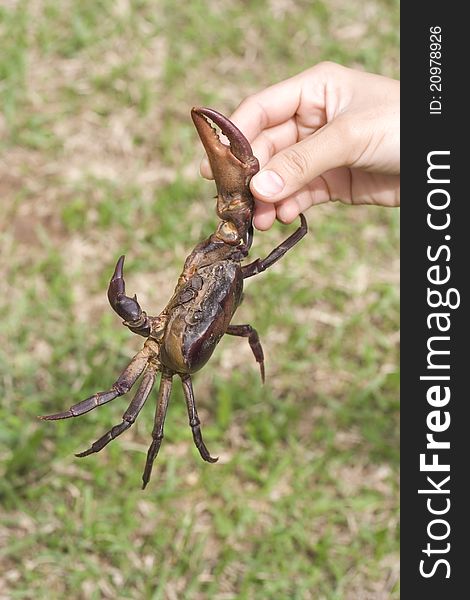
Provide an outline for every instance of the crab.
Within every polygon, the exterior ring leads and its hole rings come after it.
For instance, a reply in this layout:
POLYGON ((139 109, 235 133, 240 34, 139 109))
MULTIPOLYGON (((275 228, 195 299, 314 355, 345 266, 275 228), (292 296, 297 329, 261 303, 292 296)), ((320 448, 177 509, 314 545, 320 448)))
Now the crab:
POLYGON ((84 457, 100 451, 110 442, 130 428, 137 418, 152 390, 159 372, 161 373, 151 444, 148 451, 142 479, 144 489, 150 480, 153 465, 161 446, 164 434, 164 426, 174 375, 181 379, 194 442, 203 460, 213 463, 219 460, 211 455, 204 442, 194 396, 191 376, 206 364, 224 334, 246 338, 259 366, 262 382, 265 378, 263 350, 256 330, 250 324, 232 324, 232 318, 241 301, 244 280, 262 272, 274 264, 307 233, 307 225, 304 215, 300 215, 301 226, 265 258, 242 265, 252 245, 254 200, 249 187, 250 180, 260 167, 247 139, 229 119, 212 108, 192 108, 192 118, 209 159, 217 188, 217 214, 220 219, 215 232, 195 247, 187 258, 173 294, 163 311, 157 316, 151 316, 142 310, 136 296, 126 296, 124 276, 124 256, 119 257, 108 288, 108 298, 112 308, 123 319, 123 323, 131 331, 146 338, 142 349, 137 353, 108 390, 99 392, 61 412, 39 417, 47 422, 80 416, 129 392, 140 378, 136 393, 122 417, 122 422, 114 426, 77 457, 84 457), (223 143, 211 122, 219 128, 229 141, 230 146, 223 143))

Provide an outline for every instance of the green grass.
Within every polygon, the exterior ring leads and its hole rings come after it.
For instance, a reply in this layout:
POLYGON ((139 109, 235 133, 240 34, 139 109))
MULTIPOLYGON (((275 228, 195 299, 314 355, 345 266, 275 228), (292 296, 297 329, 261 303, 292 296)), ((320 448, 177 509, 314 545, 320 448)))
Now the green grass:
MULTIPOLYGON (((142 471, 151 437, 155 393, 132 428, 98 455, 81 460, 73 456, 119 421, 128 401, 125 397, 73 421, 40 423, 35 416, 60 410, 110 385, 143 341, 125 330, 106 302, 106 287, 117 256, 125 252, 128 288, 153 315, 166 305, 188 251, 215 228, 214 185, 197 177, 202 149, 188 114, 192 105, 209 104, 227 114, 248 94, 325 59, 397 77, 398 2, 203 2, 132 1, 34 2, 6 2, 0 9, 1 196, 0 301, 0 594, 2 598, 271 599, 350 600, 398 597, 398 211, 364 207, 324 206, 309 210, 310 234, 272 270, 247 282, 244 302, 233 321, 257 327, 266 353, 267 382, 263 387, 246 339, 224 338, 207 367, 193 378, 206 444, 221 459, 215 466, 202 463, 192 443, 181 387, 176 379, 167 419, 165 439, 146 492, 140 489, 142 471)), ((256 234, 252 257, 265 255, 294 228, 277 225, 270 232, 256 234)))

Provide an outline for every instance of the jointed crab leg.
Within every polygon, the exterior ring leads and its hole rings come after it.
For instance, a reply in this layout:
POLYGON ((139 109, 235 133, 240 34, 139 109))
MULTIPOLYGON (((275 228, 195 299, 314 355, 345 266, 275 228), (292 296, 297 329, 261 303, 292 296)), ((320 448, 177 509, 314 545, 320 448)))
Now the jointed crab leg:
POLYGON ((226 331, 227 334, 235 336, 247 337, 249 344, 254 356, 260 367, 261 378, 263 383, 265 382, 264 355, 260 340, 257 332, 250 324, 245 324, 241 325, 229 325, 226 331))
POLYGON ((200 428, 200 420, 197 413, 191 379, 190 375, 185 375, 181 377, 188 412, 189 422, 192 430, 194 442, 202 458, 209 463, 217 463, 218 457, 215 458, 211 456, 202 438, 202 434, 200 428))
POLYGON ((306 234, 308 230, 307 222, 304 215, 300 212, 299 216, 301 221, 301 225, 296 231, 277 247, 264 259, 257 259, 251 263, 242 267, 243 278, 245 279, 255 275, 265 270, 283 257, 285 253, 300 241, 306 234))
POLYGON ((92 444, 90 448, 83 452, 75 454, 78 457, 84 457, 102 450, 107 444, 131 427, 145 403, 153 387, 155 380, 157 371, 155 365, 149 364, 144 374, 138 389, 131 403, 123 415, 122 423, 115 426, 100 438, 92 444))
POLYGON ((103 392, 99 392, 88 398, 72 406, 66 411, 49 415, 42 416, 38 417, 43 420, 56 420, 79 416, 88 412, 126 393, 130 390, 144 370, 148 362, 150 353, 149 348, 145 347, 135 355, 129 364, 109 390, 103 392))
POLYGON ((146 464, 143 475, 143 488, 144 490, 150 479, 153 463, 159 451, 163 437, 163 429, 170 395, 172 386, 172 373, 164 369, 162 373, 158 395, 154 424, 152 435, 153 440, 147 454, 146 464))

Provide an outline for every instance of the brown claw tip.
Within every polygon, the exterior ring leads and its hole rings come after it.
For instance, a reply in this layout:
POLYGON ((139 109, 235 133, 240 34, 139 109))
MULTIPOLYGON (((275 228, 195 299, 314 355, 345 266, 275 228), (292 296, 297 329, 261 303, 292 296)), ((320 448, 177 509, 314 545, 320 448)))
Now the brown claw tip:
POLYGON ((76 453, 75 456, 81 458, 87 456, 92 453, 88 450, 78 453, 76 453))
MULTIPOLYGON (((230 148, 231 152, 237 159, 243 163, 247 163, 257 162, 253 155, 251 145, 243 134, 229 119, 219 112, 213 109, 204 107, 193 107, 191 113, 192 118, 201 136, 200 126, 201 116, 210 128, 210 125, 206 119, 210 119, 215 125, 217 125, 230 142, 230 148)), ((217 136, 218 142, 225 147, 220 141, 217 136)))
POLYGON ((71 411, 67 411, 63 413, 58 413, 49 415, 45 415, 37 416, 37 418, 44 421, 48 421, 64 419, 73 416, 70 412, 71 411))
POLYGON ((143 476, 142 477, 143 482, 142 486, 142 490, 144 490, 147 486, 150 480, 151 476, 151 472, 149 473, 144 472, 143 476))
POLYGON ((208 462, 212 464, 217 462, 219 459, 219 457, 212 457, 207 449, 205 447, 205 451, 201 451, 203 449, 200 449, 200 454, 204 461, 208 462))
POLYGON ((123 277, 123 267, 125 259, 125 255, 121 255, 116 264, 114 272, 111 281, 123 277))

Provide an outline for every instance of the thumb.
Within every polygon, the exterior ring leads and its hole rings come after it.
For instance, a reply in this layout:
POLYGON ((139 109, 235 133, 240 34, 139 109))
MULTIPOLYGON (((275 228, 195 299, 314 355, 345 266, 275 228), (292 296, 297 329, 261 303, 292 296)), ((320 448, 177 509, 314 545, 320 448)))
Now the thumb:
POLYGON ((347 143, 348 136, 344 126, 337 119, 326 125, 305 139, 275 154, 259 172, 252 178, 250 186, 253 194, 257 199, 267 202, 277 202, 290 196, 301 189, 318 176, 331 169, 346 165, 350 152, 351 145, 347 143))

